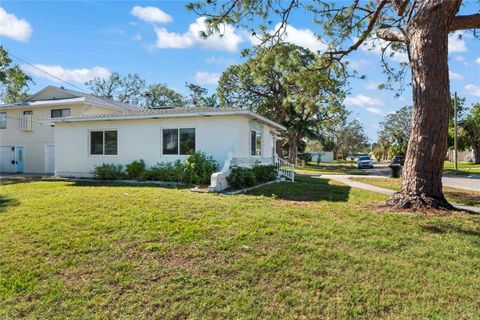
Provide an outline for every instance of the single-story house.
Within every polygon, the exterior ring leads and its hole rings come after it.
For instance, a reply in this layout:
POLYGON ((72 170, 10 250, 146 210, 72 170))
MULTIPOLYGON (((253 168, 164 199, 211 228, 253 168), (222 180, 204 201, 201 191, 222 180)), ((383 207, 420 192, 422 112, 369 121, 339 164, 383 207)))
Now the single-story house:
POLYGON ((143 159, 148 167, 165 162, 184 161, 191 151, 202 151, 211 156, 219 163, 223 173, 215 176, 223 181, 214 190, 224 189, 226 172, 233 165, 250 165, 257 161, 271 164, 276 161, 276 140, 279 133, 286 128, 266 118, 248 110, 220 108, 164 108, 134 110, 116 114, 102 114, 52 118, 45 121, 54 125, 55 157, 55 175, 66 177, 92 177, 94 168, 104 163, 127 164, 134 160, 143 159))

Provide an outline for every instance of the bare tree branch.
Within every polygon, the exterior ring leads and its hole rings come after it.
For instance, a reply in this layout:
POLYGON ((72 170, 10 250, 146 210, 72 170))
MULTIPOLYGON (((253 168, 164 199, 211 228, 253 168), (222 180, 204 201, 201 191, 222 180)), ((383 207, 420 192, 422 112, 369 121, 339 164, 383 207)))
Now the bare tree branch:
POLYGON ((398 42, 408 43, 409 41, 407 34, 401 29, 399 28, 392 27, 388 26, 390 27, 381 27, 378 31, 377 29, 376 35, 380 38, 384 40, 398 42))

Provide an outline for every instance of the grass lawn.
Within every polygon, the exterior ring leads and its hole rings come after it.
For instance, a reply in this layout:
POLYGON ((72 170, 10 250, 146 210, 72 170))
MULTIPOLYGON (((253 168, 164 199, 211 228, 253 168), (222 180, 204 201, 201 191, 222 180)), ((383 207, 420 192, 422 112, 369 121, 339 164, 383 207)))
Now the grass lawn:
POLYGON ((455 163, 446 161, 444 164, 444 171, 445 173, 467 175, 480 174, 480 164, 469 163, 465 162, 459 162, 458 165, 458 169, 459 169, 456 173, 454 170, 454 164, 455 163))
POLYGON ((304 168, 296 167, 295 172, 301 174, 336 174, 341 175, 345 174, 364 175, 368 175, 369 172, 357 168, 357 162, 323 163, 318 164, 314 162, 311 162, 306 164, 304 168))
POLYGON ((228 318, 257 319, 299 318, 342 319, 416 319, 423 318, 478 319, 480 283, 480 217, 461 213, 438 217, 410 214, 372 213, 372 204, 385 200, 384 196, 347 187, 331 181, 299 176, 298 182, 269 185, 249 195, 229 196, 195 193, 183 189, 113 185, 92 185, 61 182, 35 182, 0 185, 0 319, 61 319, 142 319, 146 318, 167 319, 228 318))
MULTIPOLYGON (((450 201, 458 203, 467 205, 480 207, 480 192, 478 192, 449 187, 444 187, 443 189, 445 197, 450 201)), ((402 181, 401 179, 383 178, 358 178, 350 178, 353 180, 369 184, 393 190, 400 190, 402 181)))

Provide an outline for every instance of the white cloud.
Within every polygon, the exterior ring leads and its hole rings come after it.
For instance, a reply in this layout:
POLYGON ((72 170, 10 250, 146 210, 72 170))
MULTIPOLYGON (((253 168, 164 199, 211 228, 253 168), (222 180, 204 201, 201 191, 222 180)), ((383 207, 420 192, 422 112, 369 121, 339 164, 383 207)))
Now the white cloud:
POLYGON ((457 56, 456 55, 455 60, 461 62, 465 61, 465 58, 462 56, 457 56))
POLYGON ((478 57, 475 61, 475 63, 480 64, 480 57, 478 57))
MULTIPOLYGON (((308 49, 314 51, 324 51, 328 48, 327 44, 323 43, 310 29, 298 29, 290 25, 286 25, 281 36, 282 41, 294 44, 308 49)), ((255 36, 250 36, 250 41, 253 45, 257 45, 261 43, 261 39, 255 36)), ((281 23, 278 23, 273 29, 268 32, 269 34, 273 34, 278 31, 281 26, 281 23)))
POLYGON ((461 74, 451 71, 449 71, 449 78, 452 80, 464 80, 464 76, 461 74))
POLYGON ((455 32, 448 35, 448 51, 449 53, 458 52, 464 52, 468 51, 466 46, 465 37, 465 32, 455 32))
POLYGON ((352 60, 347 59, 349 66, 350 67, 355 70, 362 69, 366 67, 368 67, 372 65, 371 61, 367 59, 359 58, 361 59, 350 59, 352 60))
POLYGON ((155 27, 155 32, 157 37, 156 46, 158 48, 189 48, 195 46, 200 46, 206 49, 232 52, 237 51, 238 46, 243 40, 241 36, 237 34, 232 26, 227 25, 222 28, 222 35, 216 34, 212 35, 207 38, 201 38, 201 32, 206 30, 205 19, 204 17, 198 17, 194 23, 190 24, 188 31, 181 33, 169 32, 166 28, 160 27, 155 27))
POLYGON ((136 34, 131 38, 136 41, 141 41, 142 39, 142 35, 139 33, 136 34))
POLYGON ((380 85, 383 83, 379 82, 368 82, 368 83, 364 85, 365 90, 378 90, 380 85))
POLYGON ((34 64, 35 68, 31 66, 27 65, 21 67, 28 73, 35 75, 35 76, 45 78, 55 82, 62 82, 55 78, 48 75, 50 74, 65 81, 71 81, 83 84, 84 83, 97 77, 100 78, 105 78, 110 75, 110 71, 102 67, 97 66, 92 68, 70 69, 66 69, 60 66, 56 65, 50 65, 34 64), (45 71, 43 72, 37 69, 45 71))
POLYGON ((154 23, 168 23, 173 21, 173 18, 168 14, 156 7, 147 6, 149 7, 134 6, 130 12, 130 13, 138 18, 147 22, 154 23))
POLYGON ((466 92, 471 95, 480 97, 480 86, 478 86, 471 84, 469 84, 465 86, 465 88, 466 92))
POLYGON ((371 113, 380 115, 384 115, 384 113, 381 109, 374 107, 370 107, 365 109, 367 110, 367 111, 371 113))
POLYGON ((10 14, 4 9, 0 7, 0 38, 1 36, 5 37, 22 42, 26 42, 30 37, 32 32, 32 28, 30 24, 26 20, 17 18, 14 14, 10 14))
POLYGON ((371 107, 377 106, 381 106, 384 104, 382 100, 375 98, 374 98, 360 94, 357 95, 353 97, 347 97, 345 100, 345 104, 351 106, 373 106, 371 107))
POLYGON ((220 78, 221 74, 217 73, 201 72, 196 72, 195 76, 195 80, 198 84, 211 85, 216 85, 218 82, 220 78))

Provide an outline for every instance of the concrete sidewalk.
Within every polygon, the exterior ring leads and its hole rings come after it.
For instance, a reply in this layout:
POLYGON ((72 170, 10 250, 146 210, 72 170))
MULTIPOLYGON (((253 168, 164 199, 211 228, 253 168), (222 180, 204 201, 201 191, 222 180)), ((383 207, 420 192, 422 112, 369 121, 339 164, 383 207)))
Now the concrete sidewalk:
MULTIPOLYGON (((361 189, 378 193, 383 194, 389 196, 394 195, 395 191, 388 189, 375 186, 369 184, 356 181, 349 179, 352 177, 360 177, 353 175, 318 175, 315 177, 334 180, 342 183, 351 187, 361 189)), ((468 206, 456 203, 450 202, 456 209, 462 210, 477 214, 480 214, 480 208, 471 206, 468 206)), ((360 176, 363 178, 386 178, 388 177, 382 176, 360 176)), ((480 180, 476 179, 475 180, 480 182, 480 180)))

